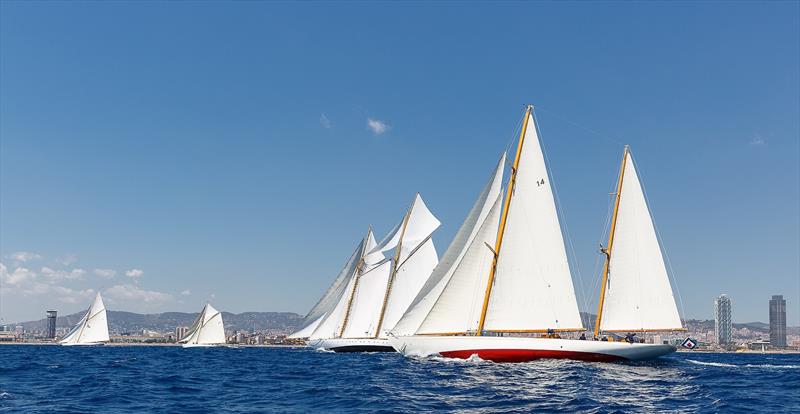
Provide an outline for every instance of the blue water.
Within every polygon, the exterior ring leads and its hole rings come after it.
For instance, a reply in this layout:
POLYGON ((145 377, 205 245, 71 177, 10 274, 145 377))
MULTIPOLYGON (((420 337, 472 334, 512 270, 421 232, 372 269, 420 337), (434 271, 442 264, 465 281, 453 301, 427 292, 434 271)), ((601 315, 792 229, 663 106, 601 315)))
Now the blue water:
POLYGON ((800 355, 721 354, 681 353, 646 363, 593 363, 547 360, 521 364, 497 364, 481 361, 457 361, 438 358, 407 359, 397 354, 335 354, 299 348, 229 348, 185 349, 174 347, 116 347, 0 346, 0 412, 266 412, 351 411, 381 412, 462 411, 485 412, 576 411, 602 412, 615 411, 745 412, 753 410, 773 412, 800 412, 800 355))

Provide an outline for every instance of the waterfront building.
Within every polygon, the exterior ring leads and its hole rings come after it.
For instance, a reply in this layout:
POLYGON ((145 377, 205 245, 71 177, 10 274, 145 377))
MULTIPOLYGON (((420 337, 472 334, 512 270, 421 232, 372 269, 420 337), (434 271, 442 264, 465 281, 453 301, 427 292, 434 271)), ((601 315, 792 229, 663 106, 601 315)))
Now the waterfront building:
POLYGON ((190 327, 182 326, 178 326, 175 330, 175 341, 179 341, 185 337, 188 332, 189 328, 190 327))
POLYGON ((56 330, 57 310, 49 310, 46 312, 47 320, 47 326, 46 337, 53 340, 56 336, 56 330))
POLYGON ((774 347, 787 347, 786 316, 786 303, 782 295, 773 295, 769 303, 770 337, 770 344, 774 347))
POLYGON ((721 346, 730 344, 732 337, 732 323, 731 318, 732 310, 730 298, 725 294, 721 294, 715 301, 715 342, 721 346))

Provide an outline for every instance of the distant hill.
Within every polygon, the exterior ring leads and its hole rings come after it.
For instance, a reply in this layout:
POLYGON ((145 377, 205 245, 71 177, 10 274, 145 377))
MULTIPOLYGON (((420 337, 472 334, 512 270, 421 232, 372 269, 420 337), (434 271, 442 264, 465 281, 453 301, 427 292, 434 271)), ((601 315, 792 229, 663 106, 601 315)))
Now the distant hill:
MULTIPOLYGON (((162 332, 171 332, 178 326, 189 326, 197 318, 198 313, 169 312, 154 314, 142 314, 120 311, 108 311, 109 330, 120 333, 135 332, 145 329, 162 332)), ((226 330, 261 331, 267 330, 288 332, 294 330, 300 323, 303 317, 295 313, 287 312, 248 312, 237 314, 222 312, 226 330)), ((56 322, 57 328, 69 328, 75 325, 83 316, 85 311, 58 317, 56 322)), ((20 323, 26 331, 45 331, 47 322, 45 318, 40 320, 20 323)))

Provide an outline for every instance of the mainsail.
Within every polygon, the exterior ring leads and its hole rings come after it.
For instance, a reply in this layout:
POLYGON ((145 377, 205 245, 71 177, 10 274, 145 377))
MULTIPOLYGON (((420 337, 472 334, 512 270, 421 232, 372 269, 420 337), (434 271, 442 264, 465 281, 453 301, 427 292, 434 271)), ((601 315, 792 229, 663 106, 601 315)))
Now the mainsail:
POLYGON ((410 335, 416 333, 457 332, 464 332, 477 327, 477 316, 480 312, 480 303, 476 307, 474 299, 476 290, 482 293, 486 276, 492 259, 492 254, 485 243, 494 246, 497 230, 499 207, 492 208, 501 200, 501 186, 506 157, 504 153, 491 176, 444 255, 410 306, 408 310, 392 331, 393 335, 410 335), (474 326, 470 328, 470 320, 474 321, 474 326))
POLYGON ((618 199, 610 233, 610 241, 607 249, 608 261, 601 300, 599 316, 599 331, 647 331, 678 330, 682 329, 682 325, 650 212, 630 151, 626 147, 620 172, 617 194, 618 199))
POLYGON ((178 342, 190 345, 213 345, 224 344, 226 341, 223 322, 221 313, 209 304, 206 304, 197 318, 184 337, 178 342))
POLYGON ((520 140, 516 163, 516 176, 507 201, 504 233, 499 234, 502 244, 498 241, 497 261, 483 327, 486 331, 515 332, 527 332, 552 330, 582 330, 582 325, 553 194, 551 179, 548 174, 533 115, 529 110, 526 114, 524 133, 520 140))
POLYGON ((108 331, 107 314, 102 298, 99 292, 98 292, 92 304, 87 312, 78 324, 59 342, 63 344, 88 344, 106 342, 110 340, 108 331))

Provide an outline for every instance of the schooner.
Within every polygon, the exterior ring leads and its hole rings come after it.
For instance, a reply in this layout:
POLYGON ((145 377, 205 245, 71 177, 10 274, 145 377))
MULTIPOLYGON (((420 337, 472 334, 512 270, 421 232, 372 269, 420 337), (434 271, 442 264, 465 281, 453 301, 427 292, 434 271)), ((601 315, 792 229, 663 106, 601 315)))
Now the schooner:
MULTIPOLYGON (((504 156, 438 266, 389 337, 394 348, 406 355, 469 358, 474 355, 497 362, 519 362, 542 358, 566 358, 592 361, 637 360, 653 358, 676 351, 672 345, 636 343, 601 340, 596 330, 594 340, 562 339, 558 333, 585 331, 579 312, 549 174, 538 135, 531 105, 526 110, 504 199, 501 190, 504 156)), ((617 188, 614 216, 606 258, 597 329, 606 332, 641 332, 682 329, 652 221, 630 154, 626 148, 617 188)))
POLYGON ((321 301, 325 303, 316 313, 325 315, 317 318, 313 309, 306 318, 309 324, 298 332, 302 332, 316 325, 308 337, 308 346, 341 352, 394 352, 394 348, 388 342, 388 333, 396 325, 427 280, 439 261, 431 235, 441 224, 427 207, 418 193, 400 222, 380 243, 376 242, 371 228, 343 271, 347 282, 336 280, 328 292, 338 292, 338 300, 329 302, 327 292, 321 301), (343 283, 344 289, 338 289, 343 283))

